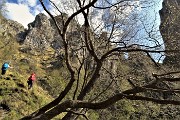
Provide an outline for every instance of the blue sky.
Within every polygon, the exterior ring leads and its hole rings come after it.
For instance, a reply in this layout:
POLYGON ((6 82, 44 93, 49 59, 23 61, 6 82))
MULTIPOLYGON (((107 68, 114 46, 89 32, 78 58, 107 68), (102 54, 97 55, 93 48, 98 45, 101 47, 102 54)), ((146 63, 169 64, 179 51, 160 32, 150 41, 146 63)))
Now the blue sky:
POLYGON ((33 21, 34 21, 35 16, 39 13, 45 13, 38 0, 7 0, 7 3, 6 4, 8 12, 7 11, 6 16, 9 20, 10 19, 14 20, 20 23, 25 27, 27 27, 27 24, 33 21))
MULTIPOLYGON (((8 12, 6 14, 6 18, 13 20, 14 20, 20 23, 26 28, 27 28, 27 24, 33 22, 35 18, 36 15, 40 13, 43 13, 47 15, 47 14, 43 9, 39 2, 39 0, 7 0, 7 2, 6 4, 8 12)), ((73 7, 74 7, 72 3, 75 1, 73 0, 50 0, 56 4, 60 5, 60 10, 64 12, 63 6, 64 7, 66 7, 66 12, 70 12, 67 14, 72 14, 72 10, 69 9, 73 7), (65 3, 66 5, 63 4, 65 3), (70 7, 68 6, 71 5, 70 7)), ((52 12, 50 13, 58 15, 57 14, 57 10, 53 9, 53 7, 49 5, 49 0, 43 0, 43 1, 48 9, 52 12)))
MULTIPOLYGON (((20 23, 26 28, 27 28, 27 24, 28 24, 34 21, 36 15, 40 13, 43 13, 47 15, 47 14, 43 9, 39 2, 39 0, 7 0, 7 2, 6 4, 8 12, 6 13, 6 17, 9 19, 14 20, 20 23)), ((158 12, 161 9, 162 5, 162 1, 164 0, 155 0, 159 3, 154 6, 154 9, 150 8, 145 10, 144 8, 144 12, 147 13, 148 13, 147 23, 154 19, 154 13, 156 13, 157 17, 156 23, 157 28, 157 32, 159 28, 158 29, 160 22, 160 18, 158 12)), ((65 10, 61 8, 65 7, 66 10, 65 11, 67 14, 72 14, 73 10, 69 8, 73 7, 72 8, 76 7, 73 5, 74 0, 51 0, 52 2, 60 4, 60 9, 63 11, 65 10)), ((94 16, 93 19, 94 20, 96 21, 92 23, 100 23, 102 22, 101 15, 96 15, 96 19, 94 16)), ((50 5, 48 3, 49 0, 43 0, 47 7, 47 5, 50 5)), ((52 7, 49 6, 49 11, 50 10, 53 13, 55 13, 55 11, 53 11, 52 7)), ((163 45, 163 43, 162 38, 160 37, 159 40, 163 45)), ((80 17, 80 19, 78 18, 79 22, 80 21, 84 20, 80 17)), ((161 36, 159 32, 158 31, 157 34, 160 36, 161 36)), ((127 8, 127 12, 132 10, 128 9, 127 8)), ((152 43, 147 43, 152 45, 154 44, 152 43)), ((111 0, 114 1, 116 0, 111 0)), ((145 42, 147 42, 146 40, 145 42)))
MULTIPOLYGON (((40 13, 44 13, 46 14, 39 2, 39 0, 7 0, 7 10, 10 11, 6 13, 7 16, 6 17, 10 19, 14 20, 20 23, 25 27, 27 27, 27 24, 34 21, 35 16, 40 13)), ((64 3, 68 4, 67 3, 71 0, 50 0, 55 3, 60 3, 61 1, 61 4, 64 3)), ((49 0, 42 0, 45 2, 43 3, 48 3, 49 0)), ((157 11, 161 8, 158 6, 156 6, 157 11)))

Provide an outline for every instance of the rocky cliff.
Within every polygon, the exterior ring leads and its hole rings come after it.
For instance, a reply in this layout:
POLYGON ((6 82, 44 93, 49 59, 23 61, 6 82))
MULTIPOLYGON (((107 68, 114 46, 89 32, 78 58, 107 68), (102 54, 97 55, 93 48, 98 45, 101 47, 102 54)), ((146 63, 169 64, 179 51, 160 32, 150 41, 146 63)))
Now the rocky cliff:
MULTIPOLYGON (((163 4, 163 8, 159 11, 161 19, 160 31, 162 35, 165 45, 166 50, 175 50, 180 48, 180 23, 180 12, 179 14, 180 8, 180 0, 164 0, 162 6, 163 4)), ((177 52, 172 54, 168 53, 166 53, 166 57, 164 61, 165 64, 168 65, 175 66, 179 67, 180 65, 180 52, 177 52)))
POLYGON ((45 15, 41 13, 36 16, 34 21, 33 22, 28 24, 28 29, 27 29, 20 33, 18 33, 18 41, 24 46, 21 49, 21 51, 29 52, 35 55, 41 54, 45 52, 46 52, 47 48, 48 50, 51 46, 51 48, 55 48, 56 50, 60 48, 60 42, 57 42, 61 40, 59 36, 56 34, 55 30, 52 25, 48 17, 45 15))
MULTIPOLYGON (((43 14, 38 14, 34 21, 28 25, 28 29, 24 29, 23 26, 13 21, 9 21, 4 19, 5 25, 2 24, 0 30, 0 37, 4 35, 5 37, 8 34, 13 37, 17 36, 17 41, 21 44, 16 47, 20 49, 19 54, 16 53, 17 59, 12 62, 14 66, 18 66, 18 68, 14 68, 15 78, 18 80, 11 81, 13 80, 7 81, 3 78, 0 82, 3 88, 0 92, 4 99, 10 103, 10 107, 14 109, 14 114, 9 116, 14 119, 15 114, 19 118, 18 114, 22 115, 20 117, 24 116, 34 111, 37 107, 41 107, 46 101, 43 96, 39 96, 45 91, 40 91, 40 86, 43 86, 43 89, 48 90, 48 94, 53 95, 53 97, 56 97, 66 84, 68 76, 66 72, 65 67, 61 69, 58 64, 63 62, 55 61, 58 55, 59 55, 61 51, 62 46, 62 42, 61 38, 57 32, 52 20, 43 14), (31 68, 35 68, 37 72, 38 78, 38 85, 35 87, 37 92, 32 91, 31 93, 28 93, 26 89, 26 81, 27 73, 29 76, 29 71, 31 68), (7 82, 13 82, 14 84, 13 89, 8 89, 11 88, 6 86, 7 82), (8 91, 7 90, 13 92, 4 97, 4 91, 8 91), (53 66, 51 70, 49 67, 44 68, 49 64, 46 63, 49 63, 53 66), (12 98, 12 96, 24 98, 19 100, 12 98), (20 89, 19 84, 24 86, 20 89), (15 86, 18 88, 14 90, 15 86), (42 105, 42 100, 44 100, 44 102, 42 105), (20 101, 21 103, 16 102, 20 101)), ((120 103, 111 107, 107 110, 101 111, 98 113, 99 119, 113 119, 113 116, 116 116, 116 118, 123 119, 127 118, 132 119, 174 119, 179 118, 179 109, 177 109, 173 106, 163 106, 155 105, 151 103, 137 102, 131 102, 124 100, 125 101, 120 101, 120 103)), ((138 78, 133 80, 137 86, 150 81, 152 76, 152 72, 158 73, 161 70, 155 68, 149 57, 147 57, 144 53, 140 52, 138 53, 130 53, 128 59, 120 58, 122 56, 117 56, 121 59, 114 58, 113 63, 109 63, 109 61, 105 64, 114 70, 117 69, 118 75, 121 75, 120 80, 115 83, 111 89, 113 91, 115 87, 126 89, 132 87, 127 83, 127 78, 131 77, 138 78), (110 66, 117 62, 116 66, 110 66), (140 78, 141 81, 136 81, 140 78)), ((162 21, 161 28, 161 32, 165 41, 166 49, 173 49, 172 41, 168 37, 175 32, 173 32, 177 26, 169 22, 172 21, 166 15, 166 9, 169 3, 176 4, 170 0, 164 0, 163 6, 165 6, 160 12, 162 21), (173 25, 170 27, 166 26, 168 25, 173 25), (169 34, 167 36, 167 29, 169 34)), ((76 31, 81 31, 82 28, 74 21, 73 21, 68 29, 67 39, 71 42, 70 48, 77 47, 80 42, 80 33, 76 31)), ((104 72, 104 77, 100 78, 103 80, 97 83, 95 88, 98 92, 104 89, 102 86, 109 84, 107 80, 110 76, 104 72)), ((174 56, 177 56, 177 60, 179 54, 166 54, 168 55, 165 60, 165 63, 170 63, 174 56)), ((160 97, 166 100, 165 94, 160 94, 146 93, 145 96, 160 97)), ((105 32, 96 40, 96 44, 103 44, 103 42, 101 43, 101 39, 106 40, 107 36, 105 32)), ((95 49, 100 56, 103 52, 102 47, 97 45, 95 49)), ((55 20, 61 21, 62 18, 66 19, 66 17, 57 16, 55 20)), ((13 50, 16 50, 15 44, 13 42, 13 50)), ((110 92, 106 95, 107 97, 114 92, 110 92)), ((172 36, 173 40, 179 40, 177 38, 172 36)), ((176 19, 177 22, 179 20, 175 18, 171 18, 172 20, 176 19)), ((1 54, 0 59, 4 59, 1 54)), ((13 59, 15 55, 12 52, 13 59)), ((60 28, 63 24, 59 24, 60 28)), ((177 41, 173 44, 177 45, 177 41)), ((91 57, 87 60, 91 61, 91 57)), ((0 20, 1 24, 2 22, 1 18, 0 20)), ((8 51, 7 49, 9 56, 9 48, 8 51)))

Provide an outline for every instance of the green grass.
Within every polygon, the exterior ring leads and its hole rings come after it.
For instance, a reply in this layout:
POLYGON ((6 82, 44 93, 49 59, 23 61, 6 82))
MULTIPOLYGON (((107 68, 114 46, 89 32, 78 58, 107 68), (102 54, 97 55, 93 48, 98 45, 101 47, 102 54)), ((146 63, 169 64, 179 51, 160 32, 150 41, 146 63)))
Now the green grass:
POLYGON ((0 102, 4 102, 5 103, 10 107, 11 111, 7 114, 5 115, 4 120, 18 120, 18 119, 31 113, 48 103, 53 99, 49 94, 48 92, 44 90, 38 85, 36 81, 33 87, 33 89, 29 90, 27 88, 27 80, 32 71, 38 71, 37 73, 37 77, 39 78, 43 76, 45 76, 45 70, 41 69, 40 64, 40 62, 37 62, 36 57, 38 56, 31 56, 27 54, 19 52, 18 50, 20 46, 16 41, 11 35, 7 36, 3 36, 3 35, 0 30, 0 40, 1 38, 0 45, 0 54, 1 52, 0 61, 0 66, 6 61, 11 61, 10 66, 14 67, 13 68, 9 68, 7 71, 6 75, 3 75, 0 79, 0 102), (20 60, 25 58, 25 59, 29 60, 29 63, 20 62, 20 60), (6 79, 9 78, 9 80, 6 79))
MULTIPOLYGON (((44 54, 36 56, 29 53, 23 53, 19 51, 19 48, 24 47, 17 43, 11 32, 13 31, 4 31, 0 28, 0 66, 6 61, 11 61, 12 68, 7 70, 7 75, 0 77, 0 102, 4 102, 10 107, 11 111, 5 116, 4 120, 17 120, 22 117, 28 115, 33 112, 37 110, 57 97, 65 87, 69 81, 69 74, 65 67, 59 68, 55 67, 49 68, 50 63, 56 61, 56 59, 52 57, 55 51, 51 48, 44 52, 44 54), (27 90, 27 80, 29 76, 32 72, 35 72, 37 76, 37 80, 31 90, 27 90), (22 60, 26 60, 23 62, 22 60), (9 80, 6 79, 9 78, 9 80)), ((156 118, 161 111, 161 106, 150 102, 135 101, 131 101, 124 99, 119 101, 115 104, 106 109, 94 111, 95 110, 89 110, 86 114, 90 120, 114 120, 143 119, 141 120, 156 118)), ((115 88, 112 88, 118 86, 121 91, 127 90, 132 88, 132 87, 127 80, 128 77, 133 77, 136 79, 132 82, 140 83, 144 80, 145 75, 151 75, 151 71, 155 71, 146 60, 142 59, 137 65, 137 61, 120 61, 116 64, 117 66, 117 75, 119 75, 117 84, 113 86, 100 96, 98 100, 102 101, 115 94, 115 88), (145 74, 142 74, 143 71, 149 71, 145 74), (135 69, 132 72, 132 68, 137 68, 135 69)), ((94 87, 93 91, 87 95, 85 99, 92 98, 100 92, 104 90, 107 85, 111 82, 109 78, 109 74, 104 74, 105 76, 99 78, 94 87)), ((82 69, 78 86, 79 84, 78 93, 80 90, 83 82, 83 78, 85 73, 83 69, 82 69)), ((75 83, 73 87, 66 97, 66 99, 72 99, 76 85, 75 83)), ((53 120, 58 120, 67 113, 63 113, 63 114, 56 116, 53 120)), ((0 18, 0 24, 6 24, 6 20, 0 18)), ((76 62, 74 61, 73 67, 76 68, 77 66, 76 62)), ((78 120, 84 120, 85 118, 81 116, 78 120)), ((63 61, 59 61, 63 65, 63 61)), ((77 73, 75 76, 77 77, 77 73)), ((166 107, 163 108, 166 109, 166 107)))
MULTIPOLYGON (((11 111, 5 118, 6 120, 11 119, 15 120, 17 117, 18 119, 21 117, 29 114, 43 106, 52 100, 52 97, 45 91, 40 87, 35 84, 33 88, 34 89, 29 90, 27 89, 27 85, 26 81, 27 81, 25 78, 17 76, 15 76, 16 80, 10 80, 2 79, 0 80, 1 92, 0 97, 0 101, 6 102, 9 106, 11 110, 11 111), (21 85, 21 86, 18 85, 22 84, 21 85)), ((7 74, 6 76, 8 76, 7 74)))

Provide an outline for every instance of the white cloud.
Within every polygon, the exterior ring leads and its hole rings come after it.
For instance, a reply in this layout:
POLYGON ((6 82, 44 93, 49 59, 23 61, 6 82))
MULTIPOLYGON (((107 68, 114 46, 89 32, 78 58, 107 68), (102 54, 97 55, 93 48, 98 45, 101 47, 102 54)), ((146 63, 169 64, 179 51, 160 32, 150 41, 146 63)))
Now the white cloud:
MULTIPOLYGON (((33 21, 34 21, 36 15, 40 13, 43 13, 47 15, 48 17, 48 15, 44 10, 40 4, 37 5, 37 0, 17 0, 18 4, 12 3, 7 3, 7 8, 9 12, 7 13, 6 13, 8 17, 7 18, 14 20, 24 25, 24 27, 27 27, 27 23, 28 24, 33 21)), ((75 4, 74 0, 52 0, 52 2, 53 2, 57 5, 60 10, 61 11, 66 13, 69 15, 73 14, 76 10, 78 7, 77 3, 75 4)), ((93 18, 92 23, 94 23, 93 27, 98 26, 99 26, 100 23, 102 28, 104 25, 102 20, 102 16, 103 14, 101 10, 100 12, 96 13, 96 14, 93 18)), ((82 15, 83 14, 79 14, 75 19, 81 24, 85 23, 84 22, 84 19, 82 15)), ((54 15, 56 15, 61 14, 58 11, 51 6, 49 5, 48 7, 51 12, 54 15)), ((125 14, 129 14, 132 10, 132 8, 127 8, 123 10, 125 14)))
MULTIPOLYGON (((45 13, 45 12, 41 5, 39 4, 40 5, 36 5, 33 10, 34 15, 36 15, 40 13, 45 13)), ((47 14, 47 13, 46 12, 46 14, 47 14)))
POLYGON ((36 6, 37 0, 18 0, 18 4, 22 4, 27 5, 31 7, 32 7, 36 6))
POLYGON ((28 0, 28 2, 31 7, 36 6, 37 0, 28 0))
POLYGON ((6 14, 7 14, 7 18, 10 19, 14 20, 20 23, 26 28, 27 28, 27 24, 29 24, 29 23, 34 21, 35 17, 36 16, 33 16, 30 12, 30 10, 28 6, 23 4, 22 4, 6 3, 6 4, 8 11, 6 14))

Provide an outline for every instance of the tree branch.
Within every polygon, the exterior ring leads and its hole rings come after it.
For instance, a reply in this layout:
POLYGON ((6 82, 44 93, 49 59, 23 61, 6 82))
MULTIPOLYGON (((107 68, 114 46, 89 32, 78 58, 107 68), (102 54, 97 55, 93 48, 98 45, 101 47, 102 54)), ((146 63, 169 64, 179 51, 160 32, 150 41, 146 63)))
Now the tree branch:
POLYGON ((64 109, 71 108, 80 108, 97 109, 102 109, 106 108, 116 102, 122 99, 137 100, 141 100, 154 102, 160 104, 167 104, 180 105, 180 101, 170 100, 163 100, 157 99, 146 97, 140 96, 128 95, 120 93, 104 101, 96 103, 92 103, 83 101, 75 100, 70 100, 66 101, 61 104, 57 105, 57 106, 50 110, 46 113, 38 116, 32 119, 35 120, 47 120, 51 119, 61 113, 67 110, 64 109))
POLYGON ((87 120, 89 120, 87 116, 86 115, 82 113, 78 113, 74 111, 70 110, 68 110, 66 111, 77 115, 81 115, 87 120))

